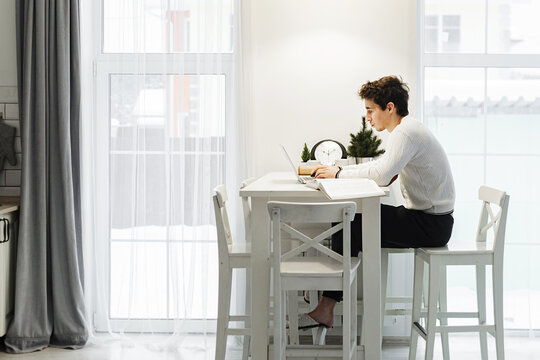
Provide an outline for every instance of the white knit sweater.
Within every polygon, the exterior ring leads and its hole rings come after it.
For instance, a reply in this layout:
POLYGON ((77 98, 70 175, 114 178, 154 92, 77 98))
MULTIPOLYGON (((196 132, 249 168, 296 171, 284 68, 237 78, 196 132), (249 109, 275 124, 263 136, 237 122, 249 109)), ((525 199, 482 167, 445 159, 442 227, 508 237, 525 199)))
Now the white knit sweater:
POLYGON ((453 211, 455 200, 455 192, 452 174, 446 154, 441 145, 431 132, 421 123, 414 119, 405 116, 397 127, 390 133, 388 147, 383 155, 377 160, 363 164, 344 166, 338 178, 352 178, 357 177, 373 179, 381 186, 387 185, 395 175, 399 174, 402 194, 405 200, 405 207, 409 209, 422 210, 428 213, 437 214, 444 214, 453 211))

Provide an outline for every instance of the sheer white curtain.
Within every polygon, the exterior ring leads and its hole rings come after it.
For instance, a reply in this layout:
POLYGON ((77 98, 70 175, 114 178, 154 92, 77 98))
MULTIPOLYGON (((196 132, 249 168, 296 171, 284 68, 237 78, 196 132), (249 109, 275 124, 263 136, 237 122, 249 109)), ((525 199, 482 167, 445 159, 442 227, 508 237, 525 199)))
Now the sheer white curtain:
POLYGON ((239 104, 242 87, 239 29, 240 8, 238 0, 118 0, 96 1, 84 0, 82 7, 83 23, 84 111, 85 125, 84 150, 84 207, 86 251, 86 287, 92 325, 96 332, 125 333, 157 333, 214 332, 217 312, 217 246, 211 197, 213 188, 222 182, 227 185, 232 200, 230 213, 236 224, 238 238, 243 238, 237 195, 238 186, 247 171, 245 126, 239 104))

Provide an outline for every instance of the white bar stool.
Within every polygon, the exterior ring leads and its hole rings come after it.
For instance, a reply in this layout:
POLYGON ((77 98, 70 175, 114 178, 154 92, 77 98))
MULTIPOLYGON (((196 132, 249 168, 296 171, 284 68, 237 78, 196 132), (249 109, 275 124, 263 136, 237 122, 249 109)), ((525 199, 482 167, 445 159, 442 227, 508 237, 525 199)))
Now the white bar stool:
MULTIPOLYGON (((232 335, 244 335, 244 346, 243 359, 247 359, 249 351, 249 338, 251 331, 249 325, 250 315, 236 316, 230 316, 230 308, 232 277, 232 269, 249 269, 251 265, 251 243, 236 243, 232 242, 230 226, 226 207, 227 197, 227 193, 223 184, 215 188, 215 194, 213 198, 218 241, 219 269, 219 294, 217 328, 216 335, 216 349, 215 360, 224 360, 226 352, 227 336, 232 335), (228 325, 232 321, 240 321, 244 322, 244 328, 233 328, 228 325)), ((250 292, 248 287, 246 294, 246 308, 249 308, 250 292)))
MULTIPOLYGON (((479 188, 479 198, 483 203, 475 242, 467 246, 463 246, 451 244, 441 248, 420 248, 416 250, 415 261, 413 306, 409 360, 414 360, 416 356, 418 335, 426 341, 425 359, 433 359, 435 333, 439 332, 446 337, 449 332, 480 332, 481 360, 487 359, 487 332, 495 337, 497 360, 504 360, 503 287, 503 262, 505 233, 509 196, 505 192, 485 186, 479 188), (453 265, 476 265, 476 271, 478 312, 447 312, 437 308, 437 299, 439 295, 441 271, 446 271, 446 267, 453 265), (492 265, 494 316, 494 325, 486 325, 486 265, 492 265), (429 281, 427 319, 425 327, 420 324, 421 310, 421 298, 423 290, 423 281, 424 263, 429 264, 429 281), (448 318, 478 318, 478 325, 448 326, 446 322, 448 318), (487 242, 487 234, 489 229, 493 229, 493 243, 487 242), (492 205, 499 209, 494 216, 492 205), (440 319, 440 326, 436 326, 436 319, 440 319)), ((441 303, 446 303, 446 284, 441 295, 441 303)), ((449 354, 442 354, 447 358, 449 354)))

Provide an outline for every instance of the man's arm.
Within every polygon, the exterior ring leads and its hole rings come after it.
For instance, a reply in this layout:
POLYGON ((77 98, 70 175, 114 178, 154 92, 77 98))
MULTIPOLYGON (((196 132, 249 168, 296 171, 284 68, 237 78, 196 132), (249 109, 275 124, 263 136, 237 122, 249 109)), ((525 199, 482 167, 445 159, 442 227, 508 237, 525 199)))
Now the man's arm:
POLYGON ((385 153, 378 159, 374 161, 361 164, 344 167, 339 176, 341 178, 368 178, 374 180, 379 186, 386 186, 394 181, 396 176, 403 169, 416 153, 416 146, 411 141, 408 136, 402 133, 396 133, 393 137, 391 144, 385 153))

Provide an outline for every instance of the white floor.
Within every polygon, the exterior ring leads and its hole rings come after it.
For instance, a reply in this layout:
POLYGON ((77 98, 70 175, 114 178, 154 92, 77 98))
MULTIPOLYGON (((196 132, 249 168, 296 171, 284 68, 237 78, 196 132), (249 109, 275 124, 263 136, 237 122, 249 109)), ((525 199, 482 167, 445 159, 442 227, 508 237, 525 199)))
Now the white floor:
MULTIPOLYGON (((119 341, 108 341, 101 339, 79 350, 69 350, 49 348, 42 351, 26 354, 12 355, 0 352, 0 359, 11 360, 27 360, 31 359, 50 360, 146 360, 209 360, 214 358, 214 337, 193 335, 177 339, 163 341, 164 337, 155 337, 156 341, 146 341, 149 339, 134 338, 130 341, 123 340, 119 341)), ((540 338, 508 337, 505 340, 507 360, 540 360, 540 338)), ((473 360, 480 359, 478 336, 455 335, 450 337, 451 357, 455 359, 466 360, 473 360)), ((406 359, 408 355, 408 347, 404 345, 397 345, 385 344, 383 348, 383 359, 388 360, 406 359)), ((234 338, 229 341, 229 346, 226 359, 234 360, 241 359, 241 346, 234 338)), ((489 359, 495 359, 493 339, 488 339, 489 353, 489 359)), ((439 340, 435 350, 435 359, 442 359, 439 340)), ((418 359, 423 359, 423 345, 420 341, 418 359)))

